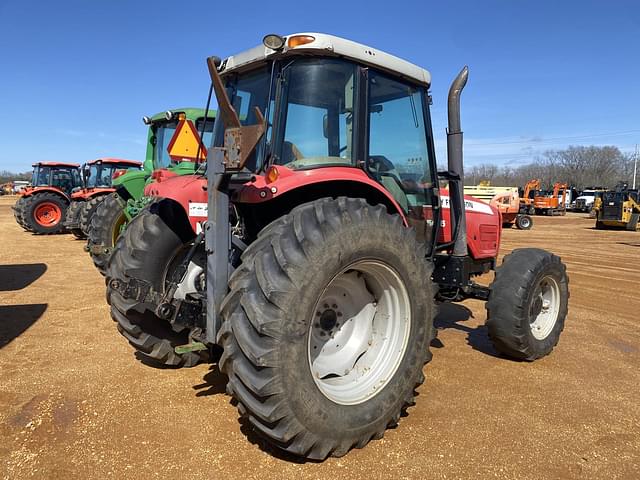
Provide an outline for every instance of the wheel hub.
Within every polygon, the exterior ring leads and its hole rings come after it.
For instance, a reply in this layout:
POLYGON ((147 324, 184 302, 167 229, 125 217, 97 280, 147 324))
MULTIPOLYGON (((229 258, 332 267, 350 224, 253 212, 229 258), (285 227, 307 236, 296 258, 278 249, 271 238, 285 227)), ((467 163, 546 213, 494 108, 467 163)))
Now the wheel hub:
POLYGON ((546 276, 541 279, 537 289, 530 308, 530 325, 531 331, 534 337, 539 340, 544 340, 552 331, 558 319, 560 307, 560 289, 556 280, 550 276, 546 276))
POLYGON ((404 354, 410 329, 410 309, 408 295, 404 286, 398 275, 386 265, 372 261, 361 261, 338 274, 328 285, 316 305, 309 332, 309 363, 314 380, 323 394, 334 402, 342 404, 355 404, 363 402, 380 391, 392 377, 404 354))

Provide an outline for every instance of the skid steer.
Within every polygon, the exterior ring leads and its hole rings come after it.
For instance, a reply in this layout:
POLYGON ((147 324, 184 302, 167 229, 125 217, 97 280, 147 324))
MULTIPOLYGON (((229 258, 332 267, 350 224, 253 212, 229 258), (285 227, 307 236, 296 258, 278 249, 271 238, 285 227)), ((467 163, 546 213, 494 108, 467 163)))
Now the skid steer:
POLYGON ((596 229, 624 229, 630 231, 635 231, 640 228, 640 190, 629 189, 628 184, 622 182, 617 185, 615 189, 603 192, 598 204, 596 211, 596 229))
POLYGON ((424 380, 423 367, 430 360, 437 304, 474 298, 486 301, 488 333, 497 351, 511 358, 531 361, 549 354, 558 342, 568 310, 568 277, 559 256, 535 248, 515 249, 497 266, 502 217, 494 207, 464 194, 459 98, 469 76, 466 66, 454 80, 448 95, 448 171, 437 172, 430 113, 430 72, 382 51, 331 35, 304 33, 285 36, 267 35, 260 46, 223 60, 211 56, 207 62, 219 109, 205 176, 173 177, 146 187, 155 200, 135 217, 117 243, 107 271, 107 299, 119 330, 138 351, 165 365, 188 366, 197 363, 204 354, 222 348, 218 366, 228 377, 227 392, 234 397, 241 415, 269 443, 289 453, 314 460, 340 455, 380 438, 414 400, 415 390, 424 380), (489 287, 475 283, 474 277, 495 270, 495 278, 489 287), (441 179, 449 182, 448 194, 438 188, 441 179))

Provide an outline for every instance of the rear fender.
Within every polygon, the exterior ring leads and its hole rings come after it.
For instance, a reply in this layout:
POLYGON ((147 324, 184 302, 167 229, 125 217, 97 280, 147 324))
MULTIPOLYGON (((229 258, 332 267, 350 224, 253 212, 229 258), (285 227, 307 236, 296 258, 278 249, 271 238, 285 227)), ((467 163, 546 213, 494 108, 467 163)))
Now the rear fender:
POLYGON ((267 224, 292 210, 296 206, 322 198, 343 196, 357 198, 363 198, 373 205, 379 204, 384 205, 390 214, 398 214, 405 225, 409 225, 405 213, 398 203, 389 192, 360 169, 349 167, 328 167, 296 171, 277 165, 278 177, 275 181, 269 181, 267 176, 256 176, 254 181, 246 183, 231 199, 249 222, 246 226, 251 236, 255 236, 259 230, 267 224))
POLYGON ((48 192, 53 193, 58 195, 68 202, 70 201, 70 197, 62 190, 58 188, 49 186, 38 186, 40 187, 35 187, 24 193, 22 197, 28 197, 44 192, 48 192))
POLYGON ((132 198, 137 199, 141 197, 147 181, 150 176, 150 172, 146 170, 130 170, 112 181, 112 185, 116 191, 118 191, 120 196, 126 199, 132 198))
POLYGON ((75 192, 71 196, 72 201, 87 201, 99 196, 108 194, 114 192, 116 188, 91 188, 89 189, 85 189, 75 192))
POLYGON ((144 188, 144 196, 159 197, 164 202, 162 209, 166 209, 167 218, 179 219, 181 236, 185 235, 184 231, 184 225, 189 225, 192 231, 192 235, 200 231, 201 223, 207 219, 207 179, 201 176, 189 175, 167 177, 159 182, 151 183, 144 188))

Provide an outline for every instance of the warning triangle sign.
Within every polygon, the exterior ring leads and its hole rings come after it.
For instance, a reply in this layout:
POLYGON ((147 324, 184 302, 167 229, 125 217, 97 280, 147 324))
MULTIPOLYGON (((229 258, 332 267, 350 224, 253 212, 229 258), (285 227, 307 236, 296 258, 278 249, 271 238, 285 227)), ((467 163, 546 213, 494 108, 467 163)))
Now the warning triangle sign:
POLYGON ((175 161, 188 160, 195 161, 197 156, 199 156, 198 160, 202 161, 206 160, 207 154, 206 148, 203 144, 197 131, 192 121, 183 119, 178 124, 172 138, 168 145, 167 150, 171 158, 175 161), (198 146, 200 149, 198 155, 198 146))

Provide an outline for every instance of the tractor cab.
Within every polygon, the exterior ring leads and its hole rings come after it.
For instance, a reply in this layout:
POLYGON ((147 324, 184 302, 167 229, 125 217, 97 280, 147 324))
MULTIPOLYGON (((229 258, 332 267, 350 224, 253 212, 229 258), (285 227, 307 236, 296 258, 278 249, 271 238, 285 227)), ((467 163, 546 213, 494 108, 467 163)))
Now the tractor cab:
POLYGON ((38 187, 52 187, 69 195, 73 189, 82 185, 82 182, 79 169, 79 165, 70 163, 50 162, 39 162, 33 165, 33 171, 30 184, 32 188, 29 189, 23 193, 27 194, 34 189, 38 187))
MULTIPOLYGON (((325 189, 352 189, 388 205, 389 210, 400 214, 405 221, 415 226, 421 238, 431 242, 433 237, 424 215, 425 209, 434 203, 434 186, 438 185, 429 107, 430 72, 383 52, 375 52, 354 42, 327 36, 298 35, 289 38, 288 43, 277 50, 258 48, 227 59, 217 67, 230 102, 243 126, 259 124, 258 109, 266 118, 265 133, 242 164, 243 170, 262 175, 236 193, 239 207, 249 206, 263 222, 270 222, 272 209, 259 206, 275 200, 286 203, 301 195, 312 197, 325 189), (303 180, 306 185, 303 190, 296 189, 303 180)), ((224 145, 225 111, 221 109, 222 120, 214 128, 214 145, 224 145)), ((265 225, 255 224, 256 231, 265 225)))
POLYGON ((140 170, 141 163, 133 160, 128 160, 108 158, 104 158, 88 162, 83 169, 83 173, 85 188, 90 189, 111 188, 113 178, 120 176, 131 170, 135 171, 140 170))
POLYGON ((152 164, 152 170, 166 169, 172 167, 176 167, 181 163, 190 160, 172 158, 169 152, 169 147, 176 132, 182 122, 190 122, 201 137, 204 144, 209 145, 211 141, 214 123, 215 113, 209 112, 205 123, 205 110, 193 108, 182 108, 169 110, 150 117, 143 117, 144 124, 149 125, 149 129, 146 158, 148 162, 152 164))

